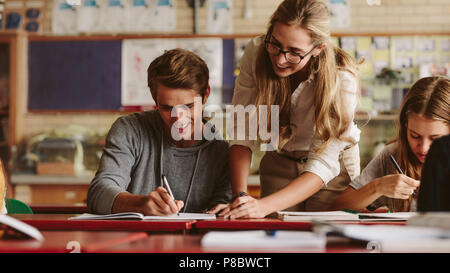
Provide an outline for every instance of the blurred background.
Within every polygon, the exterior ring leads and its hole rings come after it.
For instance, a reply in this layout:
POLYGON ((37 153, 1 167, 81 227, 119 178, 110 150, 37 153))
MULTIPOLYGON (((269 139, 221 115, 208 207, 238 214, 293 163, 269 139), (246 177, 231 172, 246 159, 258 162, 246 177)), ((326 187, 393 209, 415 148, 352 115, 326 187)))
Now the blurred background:
MULTIPOLYGON (((205 59, 210 69, 212 94, 207 104, 218 105, 223 109, 231 103, 235 79, 239 72, 239 60, 249 39, 265 33, 269 18, 281 1, 277 0, 72 0, 49 0, 45 1, 25 0, 0 1, 0 154, 6 168, 8 180, 8 195, 32 205, 47 204, 84 205, 89 184, 96 171, 107 133, 112 123, 121 115, 153 108, 154 104, 147 87, 146 72, 149 63, 166 49, 182 47, 192 50, 205 59)), ((446 0, 324 0, 329 5, 332 21, 332 42, 340 46, 357 59, 365 61, 360 65, 361 79, 361 95, 356 121, 362 132, 360 144, 362 169, 388 140, 392 140, 396 131, 396 115, 403 97, 413 82, 422 77, 434 75, 450 75, 450 2, 446 0)), ((259 195, 258 165, 263 153, 259 152, 253 155, 249 192, 255 196, 259 195)), ((212 117, 217 124, 225 124, 220 109, 212 117)))

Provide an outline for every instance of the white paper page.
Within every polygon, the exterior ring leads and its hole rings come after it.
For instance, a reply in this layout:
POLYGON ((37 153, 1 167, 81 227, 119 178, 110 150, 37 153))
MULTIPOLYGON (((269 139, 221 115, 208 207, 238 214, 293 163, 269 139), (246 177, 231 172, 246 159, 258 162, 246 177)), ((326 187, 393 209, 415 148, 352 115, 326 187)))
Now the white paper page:
POLYGON ((215 220, 216 218, 217 217, 213 214, 199 213, 181 213, 177 214, 174 214, 166 216, 144 216, 144 220, 215 220))
POLYGON ((266 249, 275 248, 293 248, 298 247, 324 249, 327 241, 325 236, 321 236, 312 232, 300 231, 277 231, 274 236, 267 235, 265 231, 259 230, 255 231, 215 231, 209 232, 202 238, 201 243, 203 247, 218 247, 238 249, 247 248, 262 248, 266 249))
POLYGON ((212 34, 223 33, 231 34, 233 31, 233 4, 231 0, 210 0, 208 4, 207 28, 207 32, 212 34))
POLYGON ((393 213, 361 213, 357 215, 362 216, 367 216, 379 218, 400 219, 402 219, 406 220, 414 216, 416 216, 419 214, 416 212, 395 212, 393 213))
POLYGON ((164 50, 170 49, 175 47, 175 39, 153 39, 137 40, 131 39, 122 41, 122 96, 121 103, 123 106, 148 105, 156 105, 151 95, 147 82, 147 71, 148 67, 153 60, 164 53, 164 50))
POLYGON ((134 33, 141 32, 147 32, 151 31, 151 23, 152 19, 151 15, 152 11, 150 7, 150 0, 127 0, 125 7, 125 17, 124 28, 126 32, 134 33))
POLYGON ((175 30, 176 24, 176 18, 175 1, 171 0, 153 0, 151 11, 151 20, 149 20, 151 29, 155 31, 170 31, 175 30))
POLYGON ((359 219, 358 215, 342 211, 334 211, 312 212, 298 212, 282 211, 277 213, 282 217, 283 220, 288 221, 311 221, 315 220, 320 221, 358 221, 359 219))
POLYGON ((42 241, 44 240, 44 238, 38 229, 21 221, 7 215, 0 215, 0 223, 2 223, 25 234, 37 240, 42 241))
POLYGON ((67 219, 71 220, 105 220, 112 219, 110 220, 117 219, 142 219, 143 215, 139 213, 135 212, 122 212, 124 213, 120 213, 101 215, 85 213, 79 216, 71 217, 67 219))
POLYGON ((98 31, 101 32, 118 33, 123 31, 125 27, 124 25, 125 13, 125 6, 124 4, 125 0, 100 0, 99 22, 98 31))
MULTIPOLYGON (((163 54, 165 50, 169 50, 175 48, 183 48, 192 51, 201 57, 207 63, 210 74, 210 85, 213 90, 222 86, 222 40, 214 38, 199 38, 195 39, 127 39, 122 42, 122 98, 121 102, 123 106, 150 105, 156 105, 150 93, 147 83, 147 69, 151 62, 157 57, 163 54)), ((220 99, 215 99, 212 93, 208 101, 209 103, 216 102, 220 99)))
POLYGON ((73 34, 77 34, 77 18, 76 11, 72 8, 74 7, 70 5, 64 0, 54 0, 53 4, 52 19, 52 33, 62 35, 73 34))
POLYGON ((83 33, 89 33, 98 31, 99 25, 100 9, 96 0, 85 0, 83 4, 77 8, 77 31, 83 33))
POLYGON ((341 216, 356 215, 351 213, 343 211, 325 211, 313 212, 293 211, 279 211, 278 214, 285 215, 307 216, 341 216))

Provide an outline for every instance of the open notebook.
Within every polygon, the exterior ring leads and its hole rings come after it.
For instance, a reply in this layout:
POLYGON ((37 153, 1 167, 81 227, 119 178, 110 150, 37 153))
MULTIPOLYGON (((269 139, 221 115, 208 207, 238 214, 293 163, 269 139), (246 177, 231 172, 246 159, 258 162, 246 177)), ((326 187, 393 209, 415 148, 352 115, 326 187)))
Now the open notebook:
POLYGON ((278 214, 280 219, 287 221, 405 221, 414 216, 418 214, 414 212, 381 213, 352 213, 344 211, 333 211, 311 212, 282 211, 279 211, 278 214))
POLYGON ((135 212, 124 212, 122 213, 100 215, 85 213, 79 216, 74 217, 70 217, 69 220, 122 220, 126 219, 137 220, 213 220, 217 218, 214 214, 198 213, 184 213, 174 214, 166 216, 144 216, 143 214, 135 212))

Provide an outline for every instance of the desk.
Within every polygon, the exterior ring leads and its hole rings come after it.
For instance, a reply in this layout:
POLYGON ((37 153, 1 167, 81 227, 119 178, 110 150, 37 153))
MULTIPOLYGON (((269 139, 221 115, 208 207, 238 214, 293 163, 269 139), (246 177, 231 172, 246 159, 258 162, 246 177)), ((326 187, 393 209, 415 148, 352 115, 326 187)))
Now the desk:
POLYGON ((196 229, 218 229, 245 230, 262 229, 269 230, 273 229, 294 230, 311 230, 312 226, 311 222, 304 222, 284 221, 279 219, 273 218, 263 218, 259 219, 242 219, 228 220, 224 219, 210 220, 206 220, 198 221, 194 224, 196 229))
MULTIPOLYGON (((201 230, 221 229, 226 230, 254 230, 258 229, 269 230, 275 229, 284 230, 298 230, 311 231, 313 226, 311 222, 291 221, 284 221, 280 219, 272 218, 262 218, 260 219, 243 219, 227 220, 223 219, 211 220, 207 220, 197 221, 195 224, 195 228, 201 230)), ((384 225, 404 225, 407 223, 403 221, 371 221, 373 222, 368 221, 364 222, 356 221, 333 221, 333 223, 340 224, 350 224, 373 225, 383 224, 384 225)))
POLYGON ((139 220, 68 220, 68 218, 77 215, 69 214, 12 214, 8 215, 11 216, 35 227, 40 230, 72 230, 95 231, 150 231, 154 232, 158 231, 163 232, 182 232, 188 230, 190 230, 195 222, 194 220, 145 220, 147 221, 139 220))
POLYGON ((291 248, 284 249, 278 248, 250 248, 246 249, 228 248, 221 248, 201 247, 201 241, 202 235, 159 234, 155 234, 141 239, 113 245, 112 246, 100 249, 100 252, 105 253, 190 253, 315 253, 331 252, 338 253, 357 253, 370 252, 364 245, 358 244, 350 244, 348 240, 344 238, 330 240, 325 249, 291 248))
POLYGON ((45 204, 41 205, 37 204, 33 204, 29 206, 35 214, 49 213, 54 214, 78 214, 87 213, 88 211, 87 206, 85 205, 63 205, 65 204, 57 205, 59 204, 51 205, 45 204))
POLYGON ((44 241, 38 241, 33 239, 15 240, 0 240, 0 252, 5 253, 59 253, 82 252, 98 252, 105 248, 111 247, 115 245, 134 241, 144 239, 148 236, 146 232, 107 232, 85 231, 44 231, 41 232, 45 239, 44 241))

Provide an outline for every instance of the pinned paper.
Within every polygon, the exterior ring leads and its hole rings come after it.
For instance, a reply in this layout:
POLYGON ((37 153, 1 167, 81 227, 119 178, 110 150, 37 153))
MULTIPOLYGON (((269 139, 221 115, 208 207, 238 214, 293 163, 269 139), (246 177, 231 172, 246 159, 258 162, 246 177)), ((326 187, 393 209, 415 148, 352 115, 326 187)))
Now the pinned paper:
POLYGON ((170 31, 175 30, 176 24, 175 1, 171 0, 154 0, 152 6, 152 13, 151 18, 152 19, 148 18, 151 23, 151 29, 155 31, 170 31))
POLYGON ((390 41, 389 37, 380 36, 378 37, 373 37, 373 41, 372 45, 374 49, 381 50, 388 50, 390 45, 390 41))
POLYGON ((409 56, 396 56, 393 61, 393 67, 397 69, 404 68, 411 68, 413 65, 413 57, 409 56))
POLYGON ((107 0, 107 3, 102 4, 100 11, 99 25, 98 32, 105 32, 114 33, 123 32, 125 28, 125 24, 124 20, 125 16, 125 8, 123 0, 107 0))
POLYGON ((374 61, 378 61, 389 62, 390 57, 389 53, 390 54, 388 50, 376 50, 372 51, 372 60, 374 61))
POLYGON ((206 32, 216 34, 219 33, 226 33, 231 34, 233 31, 233 8, 231 0, 209 0, 209 6, 207 20, 207 27, 206 32))
POLYGON ((373 99, 376 100, 388 100, 391 98, 392 94, 392 90, 390 86, 388 85, 375 85, 374 88, 373 99))
POLYGON ((396 38, 395 40, 394 38, 395 50, 396 51, 413 51, 414 49, 414 43, 412 38, 396 38))
POLYGON ((372 41, 370 37, 358 37, 357 39, 356 46, 358 51, 367 51, 371 49, 372 41))
POLYGON ((356 38, 354 37, 341 37, 340 40, 340 45, 343 50, 348 51, 355 51, 356 49, 356 38))
POLYGON ((99 27, 100 9, 97 1, 93 0, 85 0, 83 4, 77 8, 77 31, 83 33, 95 32, 98 31, 99 27))
POLYGON ((332 28, 348 28, 350 25, 350 7, 347 0, 332 0, 328 2, 328 6, 331 16, 330 20, 332 28))
POLYGON ((426 52, 436 51, 435 50, 435 40, 431 38, 419 38, 416 45, 417 47, 417 51, 426 52))
POLYGON ((373 106, 373 99, 370 97, 361 97, 359 101, 358 110, 364 112, 370 112, 372 110, 373 106))

